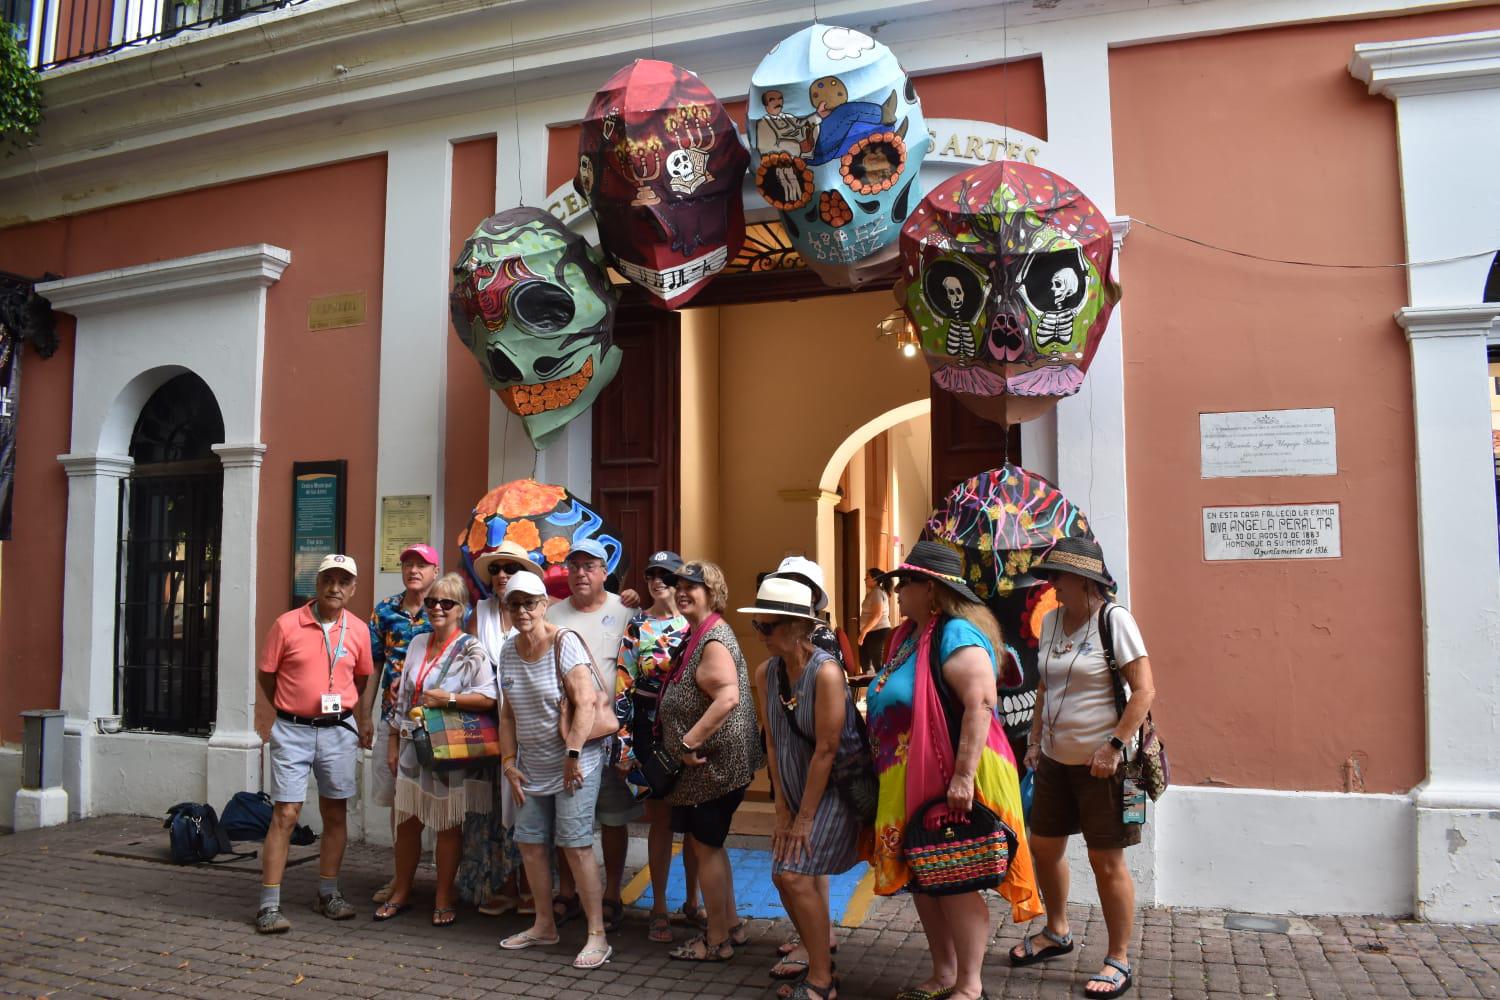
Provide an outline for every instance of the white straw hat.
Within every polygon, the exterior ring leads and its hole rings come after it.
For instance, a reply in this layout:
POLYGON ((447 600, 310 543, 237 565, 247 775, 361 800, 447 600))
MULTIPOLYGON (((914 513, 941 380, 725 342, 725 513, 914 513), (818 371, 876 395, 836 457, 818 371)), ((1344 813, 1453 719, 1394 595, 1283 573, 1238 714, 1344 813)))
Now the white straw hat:
POLYGON ((755 606, 736 609, 744 613, 757 613, 799 618, 817 622, 823 621, 814 611, 812 589, 802 582, 782 576, 771 576, 763 580, 758 589, 755 606))

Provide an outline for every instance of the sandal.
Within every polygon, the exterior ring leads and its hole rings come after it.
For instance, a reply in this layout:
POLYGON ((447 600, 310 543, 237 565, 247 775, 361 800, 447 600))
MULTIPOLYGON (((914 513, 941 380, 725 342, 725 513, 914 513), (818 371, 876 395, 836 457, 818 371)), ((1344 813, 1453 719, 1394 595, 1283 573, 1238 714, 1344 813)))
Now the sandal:
POLYGON ((613 949, 606 943, 597 946, 587 947, 576 956, 572 964, 575 969, 590 970, 601 968, 611 958, 613 949))
POLYGON ((826 986, 816 986, 804 978, 797 982, 788 996, 788 1000, 811 1000, 815 996, 821 1000, 834 1000, 837 996, 837 984, 833 980, 826 986))
POLYGON ((624 907, 622 901, 618 900, 602 900, 602 907, 605 933, 615 932, 623 921, 624 913, 624 907))
POLYGON ((1101 974, 1093 976, 1086 982, 1083 992, 1086 997, 1109 999, 1118 997, 1129 991, 1133 983, 1131 966, 1111 957, 1106 957, 1103 964, 1116 971, 1111 974, 1101 974), (1091 990, 1087 988, 1089 983, 1103 983, 1112 986, 1109 990, 1091 990))
POLYGON ((516 898, 502 894, 497 894, 484 903, 476 907, 477 912, 486 916, 500 916, 517 907, 520 901, 516 898))
POLYGON ((671 929, 670 917, 665 915, 651 917, 648 927, 648 939, 657 943, 672 943, 674 939, 671 929))
POLYGON ((387 901, 379 906, 372 915, 372 919, 376 921, 387 921, 411 909, 411 903, 398 903, 387 901))
POLYGON ((552 904, 556 925, 561 926, 582 915, 581 903, 579 897, 576 893, 570 897, 559 894, 554 896, 552 904))
POLYGON ((1071 933, 1059 935, 1046 926, 1036 935, 1027 935, 1017 947, 1023 950, 1018 956, 1015 947, 1009 951, 1009 958, 1012 966, 1027 966, 1069 953, 1075 949, 1071 933), (1043 937, 1054 943, 1050 946, 1034 951, 1033 941, 1037 937, 1043 937))
POLYGON ((388 901, 393 892, 395 884, 395 878, 393 877, 372 895, 372 902, 379 903, 384 903, 388 901))
POLYGON ((733 947, 728 938, 717 944, 708 943, 705 935, 696 935, 669 953, 669 958, 680 961, 725 963, 734 957, 733 947))
POLYGON ((773 980, 795 980, 805 977, 810 962, 804 959, 796 959, 785 956, 771 968, 769 974, 773 980))
POLYGON ((776 948, 778 955, 784 957, 791 954, 801 947, 800 934, 794 933, 776 948))
POLYGON ((749 936, 746 926, 746 922, 742 920, 730 928, 728 939, 729 943, 737 947, 741 947, 749 944, 749 936))
POLYGON ((453 908, 434 907, 432 914, 431 922, 434 927, 447 927, 453 925, 456 921, 456 910, 453 908))
POLYGON ((522 950, 534 947, 556 945, 560 940, 560 936, 555 935, 550 938, 541 938, 533 936, 529 930, 515 934, 503 939, 499 943, 499 947, 506 950, 522 950))
POLYGON ((707 912, 705 907, 701 905, 691 909, 685 901, 679 911, 682 917, 688 922, 696 925, 701 929, 707 930, 707 912))
POLYGON ((913 987, 899 991, 894 1000, 946 1000, 954 991, 955 987, 950 986, 934 990, 927 990, 920 987, 913 987))
POLYGON ((524 916, 534 916, 536 912, 536 904, 534 896, 530 894, 522 894, 519 898, 516 910, 517 915, 524 916))

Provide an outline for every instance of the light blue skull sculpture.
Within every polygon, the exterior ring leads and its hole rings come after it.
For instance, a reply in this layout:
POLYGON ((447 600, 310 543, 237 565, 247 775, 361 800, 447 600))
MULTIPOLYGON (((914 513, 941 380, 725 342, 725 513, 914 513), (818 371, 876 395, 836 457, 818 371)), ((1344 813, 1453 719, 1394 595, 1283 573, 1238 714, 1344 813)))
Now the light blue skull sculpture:
POLYGON ((902 225, 921 200, 920 165, 932 144, 915 88, 888 47, 853 29, 815 24, 780 42, 762 61, 752 76, 747 112, 755 185, 766 201, 780 212, 790 240, 807 262, 828 284, 855 287, 893 276, 897 261, 897 240, 902 225))

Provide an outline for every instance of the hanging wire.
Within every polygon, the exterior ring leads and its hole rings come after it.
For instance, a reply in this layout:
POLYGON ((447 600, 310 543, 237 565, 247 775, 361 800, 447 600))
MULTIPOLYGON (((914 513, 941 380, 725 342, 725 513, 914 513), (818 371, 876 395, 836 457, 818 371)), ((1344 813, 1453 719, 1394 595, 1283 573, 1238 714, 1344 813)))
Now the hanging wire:
POLYGON ((654 0, 650 0, 648 15, 649 20, 650 42, 650 50, 652 59, 656 59, 655 38, 655 31, 654 0))
POLYGON ((1002 53, 1003 61, 1001 65, 1002 113, 1002 133, 1005 145, 1005 152, 1001 159, 1008 158, 1010 146, 1009 139, 1009 126, 1010 122, 1009 105, 1008 71, 1010 60, 1010 55, 1008 41, 1008 16, 1009 0, 1002 0, 1002 53))
POLYGON ((1491 249, 1428 260, 1373 264, 1355 264, 1322 262, 1270 257, 1226 247, 1181 234, 1132 216, 1131 226, 1139 225, 1175 239, 1206 249, 1247 259, 1291 266, 1348 270, 1400 269, 1454 263, 1493 255, 1496 251, 1491 249))
POLYGON ((521 165, 521 151, 522 147, 519 102, 516 47, 516 38, 514 20, 514 14, 510 19, 510 69, 512 96, 512 111, 515 143, 514 158, 515 162, 518 206, 524 205, 524 189, 521 165))

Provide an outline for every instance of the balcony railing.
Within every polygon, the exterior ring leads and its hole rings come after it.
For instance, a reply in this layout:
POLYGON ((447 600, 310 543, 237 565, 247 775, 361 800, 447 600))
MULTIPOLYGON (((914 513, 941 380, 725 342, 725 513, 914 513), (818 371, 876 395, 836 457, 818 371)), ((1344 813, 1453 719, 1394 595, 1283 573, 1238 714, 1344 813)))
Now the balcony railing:
POLYGON ((185 31, 196 30, 296 4, 307 0, 0 0, 0 12, 35 68, 45 70, 130 47, 169 38, 185 31))

